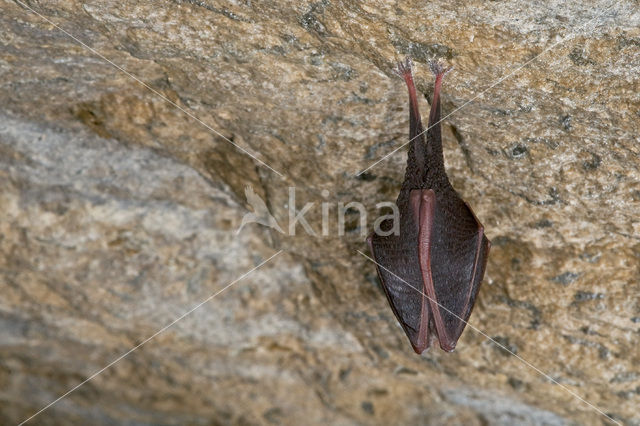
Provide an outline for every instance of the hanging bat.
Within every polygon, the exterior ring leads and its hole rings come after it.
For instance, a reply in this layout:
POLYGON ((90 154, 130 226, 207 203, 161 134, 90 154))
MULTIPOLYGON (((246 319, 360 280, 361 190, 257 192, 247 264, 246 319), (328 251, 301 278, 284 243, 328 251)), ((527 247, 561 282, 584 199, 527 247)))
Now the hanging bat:
MULTIPOLYGON (((429 125, 425 141, 411 69, 411 63, 408 58, 404 63, 398 62, 398 72, 405 80, 409 94, 410 126, 410 144, 404 181, 396 202, 400 214, 398 235, 381 236, 374 232, 367 238, 383 288, 393 311, 408 337, 415 352, 420 354, 429 347, 434 337, 438 339, 441 348, 446 351, 453 351, 471 313, 484 273, 491 243, 484 234, 484 229, 467 203, 461 199, 450 183, 445 171, 441 137, 440 114, 440 94, 443 78, 447 71, 437 64, 430 65, 435 77, 434 91, 429 117, 429 125)), ((381 224, 381 234, 387 235, 393 224, 390 218, 381 224)))

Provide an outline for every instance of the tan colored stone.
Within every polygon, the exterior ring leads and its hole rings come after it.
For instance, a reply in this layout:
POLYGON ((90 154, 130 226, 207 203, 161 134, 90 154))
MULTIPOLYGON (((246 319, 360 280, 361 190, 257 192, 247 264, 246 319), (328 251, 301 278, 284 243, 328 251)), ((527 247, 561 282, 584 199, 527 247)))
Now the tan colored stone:
POLYGON ((625 424, 639 424, 640 242, 640 90, 640 13, 635 2, 511 2, 220 2, 207 0, 170 2, 28 2, 29 6, 78 39, 73 39, 17 2, 3 2, 0 20, 0 314, 0 424, 18 424, 282 248, 284 252, 33 419, 34 424, 602 424, 606 418, 570 394, 570 390, 625 424), (452 355, 433 349, 420 358, 413 353, 378 286, 373 265, 356 252, 366 250, 357 215, 347 214, 345 236, 337 234, 337 202, 363 202, 371 219, 379 213, 376 202, 394 200, 403 177, 406 150, 402 149, 359 177, 355 175, 407 141, 408 128, 406 90, 392 71, 396 58, 414 57, 421 108, 426 117, 433 79, 426 62, 437 57, 456 67, 443 86, 444 155, 453 185, 473 207, 493 242, 486 277, 468 327, 452 355), (306 216, 315 231, 322 231, 321 202, 330 203, 330 235, 309 237, 299 225, 293 237, 252 223, 235 234, 249 206, 243 190, 250 184, 286 231, 288 223, 288 187, 296 186, 297 209, 312 201, 317 207, 306 216), (488 335, 563 385, 554 384, 487 339, 488 335), (242 150, 283 174, 282 178, 242 150))

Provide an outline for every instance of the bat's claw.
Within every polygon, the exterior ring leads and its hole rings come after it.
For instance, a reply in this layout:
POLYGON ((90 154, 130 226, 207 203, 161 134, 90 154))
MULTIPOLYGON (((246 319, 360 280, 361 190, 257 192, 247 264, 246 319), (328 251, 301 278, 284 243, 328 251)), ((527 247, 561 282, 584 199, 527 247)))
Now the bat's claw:
POLYGON ((397 68, 395 69, 394 70, 397 75, 403 78, 406 78, 407 76, 411 76, 412 71, 412 67, 413 65, 411 59, 407 56, 404 61, 398 61, 397 64, 397 68))
POLYGON ((434 75, 438 76, 440 75, 444 76, 445 75, 452 70, 453 70, 453 66, 451 66, 444 68, 442 64, 436 61, 431 61, 429 64, 430 68, 434 75))

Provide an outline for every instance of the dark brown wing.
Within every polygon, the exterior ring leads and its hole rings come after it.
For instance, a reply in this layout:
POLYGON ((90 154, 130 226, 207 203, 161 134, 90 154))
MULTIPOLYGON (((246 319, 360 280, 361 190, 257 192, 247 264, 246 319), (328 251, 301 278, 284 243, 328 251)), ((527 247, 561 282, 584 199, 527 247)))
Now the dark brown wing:
MULTIPOLYGON (((430 317, 429 306, 424 295, 423 279, 418 260, 418 245, 417 220, 410 218, 414 214, 410 213, 400 222, 406 224, 410 222, 410 226, 405 225, 401 227, 400 235, 390 235, 384 236, 374 233, 367 238, 385 294, 394 313, 410 341, 415 352, 421 354, 429 345, 429 338, 428 333, 430 317)), ((383 223, 382 229, 390 228, 390 224, 383 223)))
MULTIPOLYGON (((456 195, 449 195, 437 199, 429 242, 419 241, 421 264, 428 260, 431 277, 424 277, 425 288, 433 316, 433 320, 441 348, 446 351, 453 351, 469 317, 479 290, 487 260, 490 244, 484 233, 484 229, 468 205, 456 195), (428 244, 430 248, 428 253, 422 248, 428 244)), ((429 225, 421 222, 421 228, 429 225)))

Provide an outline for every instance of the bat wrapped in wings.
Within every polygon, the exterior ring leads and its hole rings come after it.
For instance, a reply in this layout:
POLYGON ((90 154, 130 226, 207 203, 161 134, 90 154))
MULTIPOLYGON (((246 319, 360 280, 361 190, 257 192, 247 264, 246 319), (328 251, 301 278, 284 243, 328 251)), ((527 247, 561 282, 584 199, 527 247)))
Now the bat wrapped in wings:
POLYGON ((467 203, 461 199, 450 183, 445 171, 441 137, 440 114, 440 94, 443 78, 447 70, 436 64, 431 65, 436 77, 426 136, 422 125, 409 59, 398 65, 398 72, 405 80, 409 93, 410 127, 410 143, 405 178, 396 202, 400 215, 398 235, 387 232, 393 225, 390 219, 382 223, 380 235, 374 232, 367 239, 377 266, 377 271, 391 307, 409 339, 414 350, 419 354, 428 348, 432 339, 437 338, 442 349, 449 352, 453 351, 471 313, 484 273, 491 242, 484 236, 484 229, 467 203))

